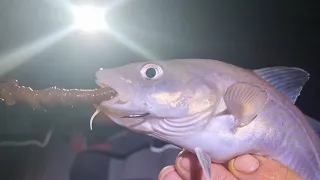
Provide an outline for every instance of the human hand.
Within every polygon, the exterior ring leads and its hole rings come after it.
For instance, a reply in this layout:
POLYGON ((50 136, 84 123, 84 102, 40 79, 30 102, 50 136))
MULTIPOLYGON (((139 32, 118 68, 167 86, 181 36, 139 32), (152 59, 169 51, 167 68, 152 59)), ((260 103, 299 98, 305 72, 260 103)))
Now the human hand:
MULTIPOLYGON (((211 163, 211 174, 212 180, 278 180, 302 180, 302 178, 296 173, 280 163, 260 156, 254 156, 246 154, 237 157, 233 159, 228 162, 228 168, 226 168, 222 165, 213 163, 211 163)), ((202 170, 196 156, 191 153, 186 151, 182 151, 177 157, 176 161, 174 166, 170 166, 166 167, 159 173, 158 180, 193 180, 204 179, 204 176, 202 174, 202 170)))

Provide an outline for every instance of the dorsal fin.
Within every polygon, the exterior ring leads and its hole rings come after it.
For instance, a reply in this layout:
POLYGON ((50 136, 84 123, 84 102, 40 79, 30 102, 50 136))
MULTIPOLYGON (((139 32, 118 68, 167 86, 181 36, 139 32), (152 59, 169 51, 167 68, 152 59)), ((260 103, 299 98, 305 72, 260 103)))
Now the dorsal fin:
POLYGON ((292 67, 279 66, 277 67, 271 67, 258 69, 254 70, 255 73, 275 87, 278 91, 285 95, 293 104, 295 103, 303 87, 308 80, 310 76, 308 72, 304 71, 303 69, 292 67))

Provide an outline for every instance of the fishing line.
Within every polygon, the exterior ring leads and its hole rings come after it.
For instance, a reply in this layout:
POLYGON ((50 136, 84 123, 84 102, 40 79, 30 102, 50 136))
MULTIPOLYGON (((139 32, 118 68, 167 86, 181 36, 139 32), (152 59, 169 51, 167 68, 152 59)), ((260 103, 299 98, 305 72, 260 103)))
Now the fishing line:
POLYGON ((167 150, 170 149, 178 149, 180 150, 181 148, 177 146, 171 144, 167 144, 159 148, 153 146, 149 146, 151 147, 149 148, 151 152, 158 153, 162 153, 167 150))
POLYGON ((52 136, 54 129, 55 128, 51 128, 47 133, 43 142, 42 142, 35 140, 29 140, 20 142, 18 141, 6 141, 0 142, 0 147, 15 147, 28 146, 33 145, 38 146, 42 148, 46 147, 50 140, 52 136))

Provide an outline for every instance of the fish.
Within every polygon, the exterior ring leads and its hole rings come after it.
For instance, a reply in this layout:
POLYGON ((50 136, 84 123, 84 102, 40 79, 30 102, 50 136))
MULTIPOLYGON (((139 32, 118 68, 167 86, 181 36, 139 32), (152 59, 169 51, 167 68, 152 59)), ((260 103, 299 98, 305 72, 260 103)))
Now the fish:
MULTIPOLYGON (((307 71, 296 67, 279 66, 256 69, 247 69, 218 60, 206 59, 174 59, 162 61, 144 61, 131 63, 108 69, 101 69, 96 72, 96 84, 102 87, 111 87, 119 94, 109 101, 104 101, 97 105, 95 114, 102 112, 117 124, 134 132, 144 134, 159 139, 177 146, 195 154, 201 166, 206 180, 210 180, 211 175, 210 163, 224 163, 235 157, 246 153, 263 156, 280 162, 300 175, 303 179, 310 180, 320 179, 320 141, 319 137, 304 114, 298 108, 295 103, 310 75, 307 71)), ((92 124, 93 116, 90 121, 92 124)))

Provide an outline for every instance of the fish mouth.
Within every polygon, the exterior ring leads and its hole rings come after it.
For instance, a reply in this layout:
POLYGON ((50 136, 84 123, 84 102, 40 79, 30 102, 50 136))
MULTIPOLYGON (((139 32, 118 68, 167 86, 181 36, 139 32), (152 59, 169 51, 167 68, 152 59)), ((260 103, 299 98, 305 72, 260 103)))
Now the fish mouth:
POLYGON ((117 96, 110 100, 102 102, 105 104, 108 105, 120 104, 124 104, 128 102, 129 100, 129 96, 122 92, 124 91, 119 88, 116 88, 106 84, 101 80, 97 79, 96 81, 95 79, 95 83, 101 88, 110 88, 117 92, 117 96))
MULTIPOLYGON (((118 96, 110 100, 102 102, 102 106, 106 106, 107 110, 109 108, 114 109, 111 107, 120 106, 125 106, 129 101, 129 95, 126 95, 126 93, 120 93, 123 91, 119 88, 120 89, 117 89, 102 82, 100 82, 102 81, 98 79, 97 78, 96 83, 100 88, 111 88, 116 91, 118 96)), ((130 112, 125 113, 127 115, 123 115, 124 113, 126 111, 116 110, 112 112, 114 113, 110 113, 110 115, 113 114, 113 115, 118 114, 118 117, 127 119, 140 118, 147 116, 151 113, 148 112, 141 112, 137 113, 128 111, 130 112), (122 115, 120 115, 121 113, 122 115), (116 112, 118 113, 115 113, 116 112)))

